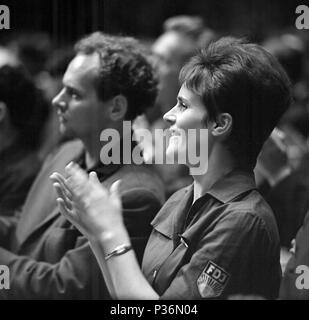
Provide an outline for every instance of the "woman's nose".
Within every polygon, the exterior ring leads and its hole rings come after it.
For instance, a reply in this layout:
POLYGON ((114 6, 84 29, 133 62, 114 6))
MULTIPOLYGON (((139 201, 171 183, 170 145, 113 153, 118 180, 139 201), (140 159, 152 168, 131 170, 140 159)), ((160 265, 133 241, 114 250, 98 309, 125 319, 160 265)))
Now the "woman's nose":
POLYGON ((173 108, 170 110, 166 113, 165 113, 163 117, 164 121, 168 122, 171 125, 175 123, 176 121, 176 116, 174 112, 174 108, 173 108))

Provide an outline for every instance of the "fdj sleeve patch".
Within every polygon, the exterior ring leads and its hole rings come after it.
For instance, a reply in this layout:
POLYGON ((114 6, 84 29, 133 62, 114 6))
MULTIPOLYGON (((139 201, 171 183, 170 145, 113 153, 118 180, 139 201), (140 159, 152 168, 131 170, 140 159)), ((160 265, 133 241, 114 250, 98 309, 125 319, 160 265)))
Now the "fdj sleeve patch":
POLYGON ((209 261, 201 274, 197 280, 197 286, 200 294, 202 298, 214 298, 220 296, 226 286, 230 276, 226 271, 221 268, 211 261, 209 261))

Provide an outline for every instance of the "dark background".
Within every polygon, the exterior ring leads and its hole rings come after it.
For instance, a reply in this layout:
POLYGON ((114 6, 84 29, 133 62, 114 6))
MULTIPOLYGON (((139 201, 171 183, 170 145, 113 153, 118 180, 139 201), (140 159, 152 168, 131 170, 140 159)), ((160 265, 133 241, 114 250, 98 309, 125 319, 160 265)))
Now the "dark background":
POLYGON ((203 15, 207 25, 224 34, 245 35, 256 41, 260 40, 270 33, 288 28, 296 30, 295 25, 296 16, 295 11, 297 5, 302 4, 309 5, 309 1, 287 0, 7 0, 0 2, 9 6, 11 17, 11 31, 0 30, 0 37, 2 41, 14 33, 25 31, 44 31, 49 33, 54 41, 60 44, 73 41, 82 35, 97 30, 102 30, 112 33, 119 33, 147 38, 154 38, 160 33, 163 21, 170 16, 181 14, 203 15))

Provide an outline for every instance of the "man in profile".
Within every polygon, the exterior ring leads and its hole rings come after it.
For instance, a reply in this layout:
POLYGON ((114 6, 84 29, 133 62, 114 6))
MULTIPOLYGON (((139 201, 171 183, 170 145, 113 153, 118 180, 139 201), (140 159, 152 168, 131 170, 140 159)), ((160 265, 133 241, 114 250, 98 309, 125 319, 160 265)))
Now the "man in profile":
MULTIPOLYGON (((123 136, 122 128, 124 119, 130 121, 154 104, 157 91, 157 85, 152 69, 136 40, 130 38, 111 36, 97 32, 79 41, 75 47, 76 55, 69 65, 63 78, 63 88, 53 101, 58 113, 61 132, 78 140, 62 145, 58 152, 45 163, 29 194, 19 221, 4 219, 0 220, 0 265, 8 265, 11 276, 10 290, 0 290, 0 298, 17 299, 100 299, 109 298, 100 270, 86 238, 65 219, 60 214, 52 184, 49 177, 53 171, 63 172, 66 165, 71 161, 76 161, 88 172, 95 171, 103 184, 109 186, 118 179, 122 180, 121 192, 124 212, 124 220, 129 231, 136 254, 140 262, 151 229, 150 222, 159 209, 164 200, 162 183, 156 175, 143 165, 125 164, 116 164, 104 165, 104 155, 99 156, 104 143, 100 141, 100 133, 107 128, 117 130, 123 136)), ((122 146, 122 140, 117 142, 122 146)))

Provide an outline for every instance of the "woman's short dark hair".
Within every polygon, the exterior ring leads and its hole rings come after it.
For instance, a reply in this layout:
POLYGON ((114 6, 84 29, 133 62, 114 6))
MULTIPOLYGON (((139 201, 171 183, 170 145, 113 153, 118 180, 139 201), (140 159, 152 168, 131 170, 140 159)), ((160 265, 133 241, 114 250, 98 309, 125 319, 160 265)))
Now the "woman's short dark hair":
POLYGON ((96 32, 81 40, 76 44, 75 49, 76 53, 89 54, 97 52, 100 58, 100 67, 96 81, 97 91, 98 97, 103 101, 110 99, 115 96, 121 94, 127 98, 128 104, 128 111, 126 115, 126 120, 132 120, 137 116, 145 112, 147 108, 152 107, 155 101, 157 93, 157 81, 152 67, 146 55, 144 50, 137 40, 129 37, 115 36, 107 35, 100 32, 96 32))
POLYGON ((203 49, 184 66, 180 74, 180 82, 200 97, 205 105, 210 120, 215 120, 219 113, 229 113, 233 119, 231 134, 225 141, 235 158, 239 160, 241 165, 251 169, 255 166, 257 157, 264 143, 291 102, 291 86, 288 76, 276 59, 259 45, 232 38, 223 38, 210 44, 207 49, 203 49))

